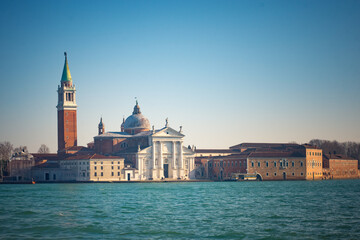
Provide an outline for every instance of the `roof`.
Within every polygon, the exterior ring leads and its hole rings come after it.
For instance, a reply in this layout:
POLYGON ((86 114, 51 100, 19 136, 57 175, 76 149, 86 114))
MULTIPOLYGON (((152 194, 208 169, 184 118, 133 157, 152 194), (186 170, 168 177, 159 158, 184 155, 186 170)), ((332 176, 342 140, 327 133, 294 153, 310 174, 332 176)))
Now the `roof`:
POLYGON ((242 144, 235 145, 230 147, 230 149, 247 148, 280 148, 293 147, 297 147, 301 145, 290 143, 240 143, 242 144))
POLYGON ((302 153, 298 151, 280 151, 276 152, 270 151, 272 152, 254 152, 250 153, 249 158, 275 158, 282 157, 280 158, 291 157, 304 157, 306 156, 302 153))
POLYGON ((230 153, 233 152, 229 149, 196 149, 195 152, 198 153, 230 153))
POLYGON ((33 167, 34 168, 58 168, 60 167, 58 163, 50 162, 47 162, 40 164, 33 167))
POLYGON ((306 144, 301 145, 308 149, 320 149, 320 148, 314 145, 306 144))
POLYGON ((113 156, 106 156, 98 154, 89 154, 87 155, 77 155, 66 158, 65 160, 80 160, 97 159, 122 159, 121 157, 113 156))
POLYGON ((343 154, 323 154, 323 158, 328 159, 344 160, 356 160, 356 159, 349 157, 343 154))
POLYGON ((67 55, 65 51, 64 56, 65 54, 65 61, 62 75, 61 82, 71 82, 72 80, 69 68, 67 59, 67 55))

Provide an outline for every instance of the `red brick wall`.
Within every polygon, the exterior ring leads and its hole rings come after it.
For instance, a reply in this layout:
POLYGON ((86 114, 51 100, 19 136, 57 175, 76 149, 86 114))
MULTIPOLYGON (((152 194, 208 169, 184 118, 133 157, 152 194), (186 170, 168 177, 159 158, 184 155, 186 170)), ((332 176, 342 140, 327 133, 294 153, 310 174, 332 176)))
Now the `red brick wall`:
POLYGON ((77 121, 76 110, 61 110, 59 111, 58 112, 58 151, 72 146, 77 146, 77 121))
POLYGON ((330 159, 329 162, 329 167, 327 171, 327 175, 326 178, 329 179, 346 179, 357 178, 359 177, 358 166, 358 160, 330 159))

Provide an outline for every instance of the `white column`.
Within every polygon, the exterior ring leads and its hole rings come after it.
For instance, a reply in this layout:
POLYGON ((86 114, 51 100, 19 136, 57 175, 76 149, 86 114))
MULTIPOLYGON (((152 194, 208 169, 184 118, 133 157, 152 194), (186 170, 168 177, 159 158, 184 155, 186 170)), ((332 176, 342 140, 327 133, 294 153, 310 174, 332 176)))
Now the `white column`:
MULTIPOLYGON (((162 148, 162 144, 160 140, 159 142, 159 155, 160 169, 163 169, 163 163, 162 148)), ((163 173, 160 174, 163 175, 163 173)))
POLYGON ((137 153, 136 157, 137 165, 139 173, 139 180, 141 180, 142 172, 142 166, 141 162, 142 162, 139 156, 139 153, 137 153))
POLYGON ((173 161, 172 166, 173 164, 173 169, 176 169, 177 168, 176 163, 176 156, 175 152, 176 150, 175 143, 176 145, 175 141, 172 141, 172 155, 173 161))
POLYGON ((155 165, 156 161, 155 159, 156 159, 155 151, 156 153, 156 143, 154 140, 153 144, 152 153, 152 157, 153 163, 152 161, 153 167, 153 169, 156 169, 156 163, 155 165))
POLYGON ((179 154, 180 154, 179 158, 180 156, 180 164, 179 162, 180 169, 183 169, 183 154, 182 143, 183 142, 179 141, 179 145, 180 149, 179 154))

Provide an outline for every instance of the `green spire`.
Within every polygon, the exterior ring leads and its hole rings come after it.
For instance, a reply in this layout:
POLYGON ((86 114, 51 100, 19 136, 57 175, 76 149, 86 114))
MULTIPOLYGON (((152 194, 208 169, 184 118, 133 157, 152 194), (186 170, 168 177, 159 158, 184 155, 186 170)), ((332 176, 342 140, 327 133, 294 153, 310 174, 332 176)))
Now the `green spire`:
POLYGON ((64 53, 65 57, 65 60, 63 72, 61 80, 61 82, 71 82, 72 80, 69 68, 67 59, 67 55, 65 51, 64 53))

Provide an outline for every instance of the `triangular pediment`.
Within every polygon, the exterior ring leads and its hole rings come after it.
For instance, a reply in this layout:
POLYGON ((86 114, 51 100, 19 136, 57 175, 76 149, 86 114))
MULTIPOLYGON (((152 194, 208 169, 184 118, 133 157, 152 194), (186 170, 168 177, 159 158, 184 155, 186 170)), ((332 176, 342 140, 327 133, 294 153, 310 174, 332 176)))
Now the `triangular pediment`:
POLYGON ((173 129, 169 127, 166 127, 162 129, 152 135, 154 137, 160 137, 177 138, 181 138, 185 136, 186 135, 184 135, 173 129))

